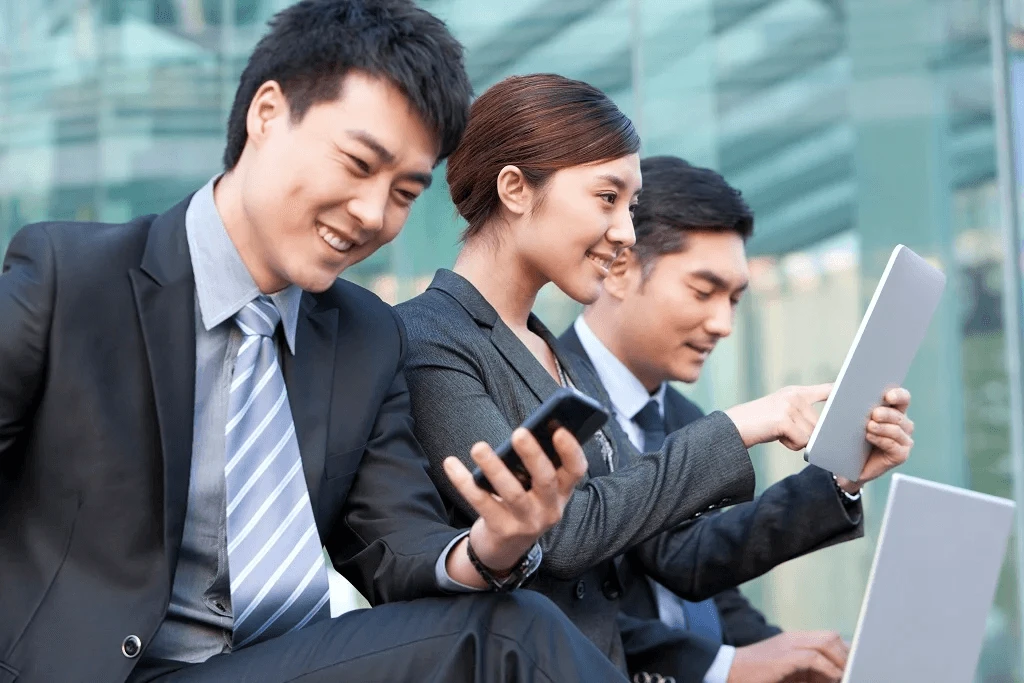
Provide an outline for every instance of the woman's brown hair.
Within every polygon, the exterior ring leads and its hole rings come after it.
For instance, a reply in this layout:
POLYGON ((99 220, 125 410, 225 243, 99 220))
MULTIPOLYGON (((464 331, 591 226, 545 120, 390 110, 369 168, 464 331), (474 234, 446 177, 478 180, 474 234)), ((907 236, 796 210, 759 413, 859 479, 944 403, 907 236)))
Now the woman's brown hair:
POLYGON ((461 239, 473 237, 497 211, 500 205, 496 180, 501 169, 510 164, 518 167, 532 187, 540 188, 558 169, 619 158, 639 151, 640 140, 632 123, 604 93, 586 83, 551 74, 534 74, 507 78, 485 91, 472 105, 468 124, 459 146, 448 160, 447 179, 453 200, 460 214, 469 223, 461 239))

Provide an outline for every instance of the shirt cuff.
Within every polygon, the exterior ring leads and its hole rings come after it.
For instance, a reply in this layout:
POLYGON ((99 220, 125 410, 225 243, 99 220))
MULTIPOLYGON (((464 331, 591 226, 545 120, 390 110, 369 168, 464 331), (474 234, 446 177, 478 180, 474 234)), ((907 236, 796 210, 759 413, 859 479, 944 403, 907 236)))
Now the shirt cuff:
POLYGON ((470 533, 468 529, 454 538, 443 551, 440 555, 435 565, 435 574, 438 585, 442 591, 453 593, 481 592, 486 589, 469 586, 454 580, 448 573, 446 567, 447 558, 453 547, 460 541, 470 533))
POLYGON ((735 655, 735 647, 727 645, 722 645, 719 649, 718 653, 711 666, 705 675, 703 683, 726 683, 730 672, 732 663, 735 655))

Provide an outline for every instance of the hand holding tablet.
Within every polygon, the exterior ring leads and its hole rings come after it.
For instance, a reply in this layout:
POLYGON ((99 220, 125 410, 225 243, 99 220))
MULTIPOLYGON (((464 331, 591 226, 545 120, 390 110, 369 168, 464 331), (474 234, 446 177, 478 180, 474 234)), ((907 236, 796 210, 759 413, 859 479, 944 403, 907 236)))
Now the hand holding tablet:
MULTIPOLYGON (((890 445, 887 439, 899 436, 894 427, 883 424, 881 430, 873 431, 873 425, 883 416, 899 419, 893 410, 906 410, 910 395, 888 396, 892 407, 877 407, 890 390, 901 386, 938 306, 946 281, 945 275, 907 247, 899 244, 894 250, 859 327, 828 400, 809 440, 806 457, 809 462, 852 481, 865 481, 877 476, 894 465, 876 457, 890 445), (865 437, 865 425, 872 436, 865 437)), ((903 431, 913 431, 913 424, 906 420, 903 431)))
POLYGON ((944 275, 901 244, 893 252, 835 384, 786 387, 770 395, 726 410, 747 447, 776 440, 791 450, 808 449, 805 459, 836 474, 842 487, 852 494, 863 483, 876 478, 907 460, 912 443, 913 423, 906 416, 911 394, 900 387, 936 309, 945 283, 944 275), (827 400, 820 419, 813 404, 827 400))

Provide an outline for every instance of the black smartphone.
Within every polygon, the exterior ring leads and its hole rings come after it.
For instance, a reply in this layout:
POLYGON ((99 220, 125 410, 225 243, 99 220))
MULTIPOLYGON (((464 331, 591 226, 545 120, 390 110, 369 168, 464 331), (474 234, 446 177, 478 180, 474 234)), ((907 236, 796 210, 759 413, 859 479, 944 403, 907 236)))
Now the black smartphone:
MULTIPOLYGON (((563 427, 573 434, 580 444, 585 443, 609 418, 608 412, 595 400, 573 389, 560 388, 527 417, 521 426, 529 430, 556 468, 561 467, 561 461, 553 444, 552 437, 559 427, 563 427)), ((527 491, 532 485, 529 473, 513 448, 510 438, 494 450, 527 491)), ((473 478, 478 487, 493 493, 494 489, 478 466, 473 468, 473 478)))

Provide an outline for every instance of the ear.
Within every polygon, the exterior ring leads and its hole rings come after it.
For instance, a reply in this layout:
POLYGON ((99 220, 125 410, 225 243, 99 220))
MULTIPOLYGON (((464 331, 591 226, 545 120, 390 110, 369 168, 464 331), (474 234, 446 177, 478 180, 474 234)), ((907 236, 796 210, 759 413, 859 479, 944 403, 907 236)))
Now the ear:
POLYGON ((526 215, 529 211, 533 202, 535 193, 520 169, 513 165, 507 165, 500 170, 496 182, 497 194, 504 208, 515 215, 520 216, 526 215))
POLYGON ((273 128, 282 124, 290 124, 290 111, 287 101, 279 84, 272 80, 263 83, 252 98, 247 114, 246 124, 248 141, 257 147, 261 146, 273 128))
POLYGON ((642 267, 634 251, 630 248, 625 248, 611 265, 609 274, 603 281, 603 287, 608 294, 621 302, 631 293, 639 289, 642 279, 642 267))

